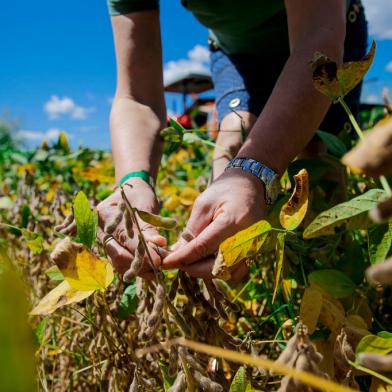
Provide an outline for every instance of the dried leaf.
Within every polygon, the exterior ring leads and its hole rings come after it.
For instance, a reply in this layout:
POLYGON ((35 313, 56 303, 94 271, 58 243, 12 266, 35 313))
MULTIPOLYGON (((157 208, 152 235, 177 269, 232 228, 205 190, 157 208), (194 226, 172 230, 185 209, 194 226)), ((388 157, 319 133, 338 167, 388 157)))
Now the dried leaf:
POLYGON ((155 227, 160 227, 169 230, 174 229, 176 226, 176 222, 175 220, 171 218, 165 217, 148 212, 136 209, 137 212, 140 218, 144 221, 150 224, 155 227))
POLYGON ((354 61, 342 64, 342 67, 338 68, 337 76, 339 83, 341 91, 341 96, 345 96, 360 83, 372 64, 375 55, 376 45, 374 40, 370 49, 367 55, 366 55, 359 61, 354 61))
POLYGON ((313 83, 316 89, 333 100, 346 95, 359 84, 372 64, 375 53, 376 45, 373 40, 372 46, 369 52, 362 60, 350 62, 344 64, 338 68, 336 63, 326 56, 316 51, 312 61, 313 83))
POLYGON ((86 249, 77 244, 71 242, 68 237, 57 244, 51 255, 51 259, 55 262, 58 267, 63 274, 65 279, 73 289, 82 291, 101 290, 106 289, 112 281, 114 277, 113 269, 110 263, 106 260, 99 258, 86 249))
POLYGON ((29 314, 32 315, 47 315, 53 313, 57 309, 65 305, 79 302, 93 294, 94 290, 86 291, 81 291, 71 287, 69 283, 66 280, 61 283, 55 288, 47 294, 29 314))
POLYGON ((305 216, 308 208, 309 186, 309 182, 308 173, 306 169, 302 169, 298 174, 294 176, 295 183, 295 187, 293 193, 287 203, 284 204, 281 210, 280 215, 280 222, 282 226, 287 230, 293 230, 297 228, 301 223, 305 216))
MULTIPOLYGON (((386 196, 386 192, 380 189, 371 189, 365 193, 346 202, 337 205, 319 214, 304 231, 303 236, 306 240, 324 235, 331 235, 335 233, 335 228, 345 223, 349 224, 352 219, 356 218, 361 214, 367 212, 376 206, 378 202, 384 200, 386 196)), ((361 221, 356 220, 357 224, 355 228, 362 228, 360 225, 361 221)), ((351 222, 351 229, 354 226, 351 222)))
POLYGON ((301 303, 300 315, 300 319, 308 328, 310 335, 315 331, 320 314, 322 308, 323 302, 323 297, 321 291, 313 287, 307 287, 304 292, 304 294, 301 303))
POLYGON ((219 254, 223 257, 222 261, 226 267, 232 266, 247 258, 255 256, 259 252, 272 228, 268 222, 262 220, 243 230, 222 242, 219 248, 219 254))

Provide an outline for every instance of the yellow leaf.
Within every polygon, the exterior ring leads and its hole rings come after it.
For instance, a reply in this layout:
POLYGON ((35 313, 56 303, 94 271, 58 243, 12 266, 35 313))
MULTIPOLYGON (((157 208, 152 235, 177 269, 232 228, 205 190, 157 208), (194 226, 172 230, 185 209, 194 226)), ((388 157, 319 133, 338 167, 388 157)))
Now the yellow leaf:
POLYGON ((280 281, 284 258, 285 233, 279 233, 277 237, 276 250, 275 274, 275 284, 272 302, 273 304, 275 301, 276 297, 279 285, 280 285, 280 281))
POLYGON ((67 237, 57 244, 51 255, 51 259, 55 262, 63 274, 65 279, 73 289, 84 291, 106 289, 112 281, 114 277, 113 269, 110 263, 106 260, 99 258, 79 244, 75 244, 67 237))
POLYGON ((300 319, 308 328, 309 334, 313 334, 316 328, 317 324, 319 318, 323 303, 323 298, 322 293, 318 289, 311 287, 307 287, 304 292, 303 297, 301 301, 300 319))
POLYGON ((272 228, 267 221, 262 220, 254 224, 246 229, 239 232, 238 233, 222 242, 219 248, 219 253, 222 256, 224 265, 228 267, 232 266, 245 259, 254 256, 260 250, 272 228))
POLYGON ((350 62, 343 64, 342 67, 338 68, 336 63, 321 53, 315 53, 312 63, 313 77, 313 83, 316 89, 333 100, 346 95, 357 85, 358 85, 372 64, 375 53, 376 45, 373 40, 372 46, 369 52, 362 60, 350 62))
POLYGON ((73 303, 79 302, 88 297, 94 292, 94 290, 86 291, 82 291, 72 288, 67 281, 63 281, 55 288, 48 293, 38 304, 30 313, 30 315, 45 315, 49 314, 53 312, 57 309, 65 305, 73 303))
POLYGON ((280 222, 282 226, 287 230, 293 230, 297 228, 305 217, 308 208, 309 188, 309 182, 308 173, 306 169, 302 169, 298 174, 294 176, 295 183, 295 187, 293 193, 288 201, 283 206, 280 213, 280 222))
POLYGON ((354 61, 342 64, 342 67, 338 68, 337 74, 337 78, 339 82, 342 97, 346 95, 354 88, 359 84, 369 69, 373 61, 375 54, 376 44, 373 40, 371 48, 368 54, 359 61, 354 61))
POLYGON ((186 206, 192 206, 196 198, 198 197, 199 193, 199 192, 194 189, 189 187, 185 187, 181 192, 179 197, 180 197, 180 203, 186 206))
POLYGON ((180 204, 181 204, 180 197, 174 194, 175 195, 171 195, 163 204, 163 207, 167 209, 169 211, 175 211, 180 204))

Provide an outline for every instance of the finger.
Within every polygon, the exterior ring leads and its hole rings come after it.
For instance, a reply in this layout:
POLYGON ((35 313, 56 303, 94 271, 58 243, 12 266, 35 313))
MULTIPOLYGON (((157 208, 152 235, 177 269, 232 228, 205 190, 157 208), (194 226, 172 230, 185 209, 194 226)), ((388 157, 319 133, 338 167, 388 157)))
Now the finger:
POLYGON ((224 219, 223 215, 220 215, 209 225, 194 239, 169 255, 164 261, 165 268, 175 268, 182 264, 191 264, 196 261, 201 260, 215 253, 218 249, 220 244, 227 238, 235 234, 236 230, 234 226, 227 223, 226 219, 224 219))
POLYGON ((156 228, 152 226, 147 226, 142 229, 143 234, 146 241, 150 242, 162 247, 166 246, 167 242, 166 238, 160 234, 156 228))
POLYGON ((381 372, 388 372, 392 371, 392 355, 381 355, 370 353, 360 353, 358 357, 360 364, 370 369, 381 372))
POLYGON ((59 230, 56 231, 58 231, 62 234, 69 235, 75 235, 77 230, 76 222, 74 220, 72 223, 67 226, 66 226, 59 230))
MULTIPOLYGON (((210 258, 188 265, 183 265, 179 267, 182 271, 187 272, 191 276, 196 278, 200 278, 209 280, 217 278, 212 274, 212 271, 215 260, 211 258, 210 258)), ((249 270, 246 263, 239 263, 229 269, 230 270, 231 278, 229 281, 231 283, 238 283, 246 278, 249 272, 249 270)))
POLYGON ((213 279, 214 277, 212 274, 212 269, 214 264, 214 260, 210 258, 210 259, 203 260, 189 265, 183 265, 179 267, 182 271, 187 272, 191 277, 204 279, 209 280, 213 279))
POLYGON ((115 269, 121 274, 125 273, 128 269, 134 257, 134 255, 128 250, 122 246, 113 238, 111 238, 106 242, 105 247, 105 251, 107 255, 110 259, 115 269))
POLYGON ((171 251, 174 251, 178 249, 190 241, 194 239, 194 237, 186 228, 181 234, 181 235, 178 241, 173 245, 170 248, 171 251))
POLYGON ((371 267, 367 269, 366 274, 368 280, 373 283, 378 283, 383 285, 392 284, 392 259, 388 259, 388 260, 384 262, 371 267))

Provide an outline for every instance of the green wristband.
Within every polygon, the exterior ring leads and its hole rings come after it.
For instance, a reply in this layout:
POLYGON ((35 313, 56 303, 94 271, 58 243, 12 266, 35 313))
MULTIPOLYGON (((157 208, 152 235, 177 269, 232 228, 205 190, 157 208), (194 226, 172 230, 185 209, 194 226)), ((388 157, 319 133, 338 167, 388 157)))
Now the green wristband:
POLYGON ((150 185, 153 190, 155 186, 154 181, 150 174, 146 171, 145 170, 141 170, 139 171, 131 172, 124 176, 124 178, 123 176, 119 182, 120 185, 124 184, 128 179, 133 178, 139 178, 143 180, 148 184, 150 185))

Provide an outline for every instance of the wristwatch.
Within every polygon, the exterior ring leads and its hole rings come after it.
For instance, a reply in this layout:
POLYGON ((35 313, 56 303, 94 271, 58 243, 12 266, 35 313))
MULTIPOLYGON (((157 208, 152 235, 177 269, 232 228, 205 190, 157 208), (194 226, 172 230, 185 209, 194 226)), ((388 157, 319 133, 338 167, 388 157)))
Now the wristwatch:
POLYGON ((275 202, 279 192, 280 186, 280 182, 278 174, 273 170, 265 165, 252 158, 240 157, 236 157, 230 161, 225 170, 233 168, 241 169, 246 172, 250 173, 257 177, 265 186, 265 199, 267 204, 271 205, 275 202))

